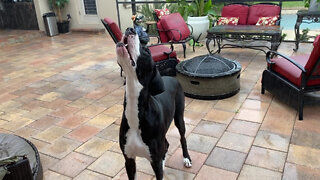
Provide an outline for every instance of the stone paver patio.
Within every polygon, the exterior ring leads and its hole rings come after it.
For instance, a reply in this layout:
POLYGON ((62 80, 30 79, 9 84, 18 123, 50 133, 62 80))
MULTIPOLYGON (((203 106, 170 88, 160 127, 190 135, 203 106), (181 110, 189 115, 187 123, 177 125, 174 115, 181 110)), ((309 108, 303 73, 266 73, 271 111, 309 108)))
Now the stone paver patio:
MULTIPOLYGON (((26 42, 14 44, 0 48, 0 132, 17 134, 26 138, 33 142, 39 150, 46 180, 69 179, 127 179, 124 168, 124 159, 119 149, 118 136, 124 90, 123 81, 119 74, 119 68, 116 62, 115 46, 111 38, 104 34, 91 34, 72 33, 51 37, 40 37, 26 42)), ((200 180, 211 179, 230 180, 234 179, 245 180, 268 179, 273 180, 320 179, 320 97, 315 94, 312 103, 307 103, 304 109, 304 121, 298 121, 296 110, 275 98, 268 92, 264 95, 260 95, 260 80, 262 72, 266 66, 264 54, 257 51, 245 49, 223 49, 221 55, 228 58, 237 60, 242 64, 241 81, 241 91, 236 95, 228 99, 207 101, 186 98, 185 118, 187 133, 187 140, 193 164, 191 170, 183 167, 178 131, 172 126, 167 135, 170 146, 165 171, 167 179, 187 180, 192 179, 200 180)), ((147 160, 137 158, 138 179, 150 180, 154 178, 152 169, 147 160)), ((279 51, 287 55, 292 55, 294 43, 282 43, 279 51)), ((187 58, 208 53, 205 47, 197 47, 195 53, 188 47, 187 58)), ((302 44, 298 53, 310 53, 312 44, 302 44)), ((182 47, 176 46, 179 57, 182 61, 182 47)))

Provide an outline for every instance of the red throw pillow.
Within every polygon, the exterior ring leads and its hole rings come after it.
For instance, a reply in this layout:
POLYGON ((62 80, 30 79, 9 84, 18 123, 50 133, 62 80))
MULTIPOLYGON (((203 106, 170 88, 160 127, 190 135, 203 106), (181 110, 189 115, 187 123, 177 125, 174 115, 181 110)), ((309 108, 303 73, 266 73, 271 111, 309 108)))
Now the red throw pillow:
POLYGON ((248 16, 249 8, 247 5, 239 4, 231 4, 223 7, 221 14, 222 17, 239 17, 238 25, 245 25, 247 24, 247 20, 248 16))
POLYGON ((238 25, 239 17, 220 17, 217 22, 217 25, 238 25))
POLYGON ((165 8, 166 9, 156 9, 154 10, 156 14, 156 16, 159 18, 157 19, 161 19, 162 16, 170 14, 170 13, 169 9, 165 8))
POLYGON ((278 20, 279 16, 272 16, 270 17, 259 17, 258 21, 257 21, 256 25, 261 26, 273 26, 275 25, 277 20, 278 20))

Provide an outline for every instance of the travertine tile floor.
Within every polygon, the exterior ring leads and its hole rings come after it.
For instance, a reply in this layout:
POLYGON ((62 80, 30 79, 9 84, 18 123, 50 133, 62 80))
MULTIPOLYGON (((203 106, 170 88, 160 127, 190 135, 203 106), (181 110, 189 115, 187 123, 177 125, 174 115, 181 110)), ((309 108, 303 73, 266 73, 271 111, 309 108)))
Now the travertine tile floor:
MULTIPOLYGON (((115 46, 111 38, 104 34, 91 34, 72 33, 51 37, 42 37, 0 48, 0 132, 17 134, 26 138, 33 142, 39 150, 46 180, 69 179, 126 179, 124 160, 119 150, 118 135, 124 90, 123 81, 119 74, 119 68, 116 62, 115 46)), ((267 92, 264 96, 260 94, 260 81, 262 72, 266 65, 263 52, 245 49, 224 49, 220 55, 237 60, 242 64, 241 81, 241 91, 236 95, 228 99, 207 101, 186 98, 185 118, 188 144, 194 166, 190 170, 183 167, 178 133, 175 127, 171 127, 167 135, 170 145, 165 171, 166 179, 186 180, 190 179, 203 180, 222 179, 256 180, 268 179, 272 180, 320 179, 320 97, 315 93, 305 107, 304 121, 298 121, 296 110, 280 101, 267 92)), ((154 179, 153 172, 146 159, 137 158, 138 179, 154 179)), ((288 55, 293 53, 294 43, 282 43, 279 51, 288 55)), ((194 54, 188 47, 187 58, 208 53, 205 47, 197 47, 194 54)), ((311 52, 312 44, 301 44, 298 54, 311 52)), ((178 44, 176 48, 182 61, 182 49, 178 44)))

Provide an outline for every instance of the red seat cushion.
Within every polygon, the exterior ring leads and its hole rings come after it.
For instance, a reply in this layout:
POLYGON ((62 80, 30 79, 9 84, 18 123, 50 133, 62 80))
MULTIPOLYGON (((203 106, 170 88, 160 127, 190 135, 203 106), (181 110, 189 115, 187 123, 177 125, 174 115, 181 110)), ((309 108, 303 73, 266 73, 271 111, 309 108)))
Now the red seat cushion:
POLYGON ((239 17, 238 25, 246 25, 247 23, 247 18, 249 10, 249 7, 247 5, 237 4, 230 4, 232 5, 227 5, 223 7, 221 15, 223 17, 239 17))
POLYGON ((160 21, 158 21, 157 24, 157 29, 160 31, 158 31, 160 39, 161 42, 164 43, 171 41, 170 40, 163 28, 160 21))
POLYGON ((118 25, 110 18, 106 17, 105 19, 104 17, 104 20, 109 26, 111 30, 115 36, 118 41, 121 41, 122 36, 123 36, 121 31, 118 25))
POLYGON ((276 5, 264 4, 257 4, 249 7, 249 11, 247 23, 249 25, 256 25, 259 19, 259 17, 268 17, 280 15, 280 6, 276 5))
POLYGON ((163 28, 163 30, 167 31, 167 35, 171 41, 178 41, 186 39, 190 35, 190 31, 187 25, 182 17, 179 13, 174 13, 167 15, 161 17, 160 22, 163 28), (180 35, 181 32, 181 37, 180 35))
MULTIPOLYGON (((276 58, 271 60, 272 61, 276 63, 273 65, 273 69, 276 73, 277 72, 297 86, 300 87, 301 85, 301 75, 302 73, 300 69, 299 69, 294 65, 288 61, 282 58, 276 58)), ((310 75, 312 69, 316 64, 320 57, 320 35, 318 36, 317 36, 314 42, 314 47, 310 55, 305 55, 293 56, 290 58, 294 60, 298 63, 303 67, 304 67, 307 73, 305 74, 310 75)), ((316 79, 314 80, 310 80, 307 82, 307 86, 318 85, 320 85, 320 79, 316 79)), ((320 75, 320 67, 318 66, 314 74, 320 75)))
MULTIPOLYGON (((163 60, 168 59, 168 55, 163 52, 169 52, 167 53, 171 52, 171 49, 166 46, 162 45, 158 45, 156 46, 152 46, 148 47, 150 51, 154 62, 157 62, 163 60)), ((176 53, 174 50, 170 55, 170 57, 174 58, 175 56, 176 58, 176 53)))

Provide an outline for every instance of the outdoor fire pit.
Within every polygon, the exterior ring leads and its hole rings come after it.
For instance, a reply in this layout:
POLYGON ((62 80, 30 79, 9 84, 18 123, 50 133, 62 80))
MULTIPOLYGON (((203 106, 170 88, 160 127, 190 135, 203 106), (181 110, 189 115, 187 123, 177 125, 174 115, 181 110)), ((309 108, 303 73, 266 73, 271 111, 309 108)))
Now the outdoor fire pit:
POLYGON ((234 95, 239 92, 240 88, 240 77, 241 65, 239 62, 227 59, 220 56, 214 55, 204 55, 195 57, 189 60, 183 61, 176 66, 177 74, 177 78, 182 86, 186 96, 188 97, 200 99, 220 99, 229 97, 234 95))

